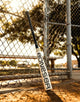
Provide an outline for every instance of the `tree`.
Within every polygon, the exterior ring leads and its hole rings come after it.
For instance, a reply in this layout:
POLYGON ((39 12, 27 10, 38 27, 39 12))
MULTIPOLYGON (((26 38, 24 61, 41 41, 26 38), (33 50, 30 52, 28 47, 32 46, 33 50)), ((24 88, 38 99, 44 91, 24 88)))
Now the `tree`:
MULTIPOLYGON (((50 53, 53 51, 57 56, 57 54, 63 56, 65 54, 66 50, 66 43, 65 45, 66 41, 66 26, 64 25, 52 24, 54 25, 51 25, 49 29, 50 29, 49 32, 50 36, 49 43, 50 47, 49 45, 50 53)), ((65 4, 62 3, 60 4, 55 3, 55 6, 54 4, 52 8, 54 8, 53 11, 52 10, 49 17, 49 21, 51 22, 58 23, 64 23, 62 24, 66 23, 66 8, 65 4)))
POLYGON ((16 66, 17 64, 18 63, 14 60, 12 60, 8 63, 12 66, 16 66))
MULTIPOLYGON (((71 22, 74 26, 72 26, 72 34, 71 32, 72 40, 72 54, 76 56, 75 57, 77 58, 78 63, 78 67, 80 67, 80 14, 79 16, 80 12, 80 4, 79 0, 73 0, 71 4, 71 22), (75 26, 76 24, 78 26, 75 26)), ((56 9, 51 12, 50 21, 53 22, 61 23, 65 23, 66 19, 66 6, 64 4, 60 4, 58 5, 54 8, 56 9), (65 16, 62 16, 63 15, 65 16)), ((57 25, 55 29, 55 25, 53 25, 50 30, 50 32, 51 32, 53 33, 49 33, 53 35, 53 34, 55 35, 51 37, 54 37, 50 39, 53 39, 50 41, 53 41, 50 48, 52 48, 53 45, 54 47, 54 43, 53 43, 56 37, 57 37, 57 33, 59 36, 62 32, 63 34, 62 35, 60 39, 61 39, 61 41, 60 41, 59 40, 58 46, 59 46, 59 43, 61 43, 62 40, 63 41, 64 43, 63 46, 61 47, 62 48, 58 47, 59 49, 59 51, 54 54, 61 54, 62 56, 63 52, 65 55, 65 46, 64 46, 66 42, 64 42, 65 41, 65 38, 62 37, 63 35, 67 36, 65 35, 66 33, 66 28, 64 27, 61 28, 61 25, 60 27, 58 26, 57 25), (56 31, 56 35, 55 33, 56 31)))
MULTIPOLYGON (((30 42, 32 44, 34 43, 33 40, 30 29, 27 18, 24 10, 23 13, 23 18, 21 17, 19 17, 15 19, 12 18, 12 23, 10 22, 6 22, 3 27, 3 31, 5 32, 0 34, 1 37, 5 37, 7 39, 11 41, 13 41, 17 39, 23 43, 28 42, 30 42)), ((65 54, 66 50, 66 26, 64 25, 50 25, 49 28, 49 33, 48 37, 49 43, 49 55, 52 51, 56 54, 61 55, 61 56, 65 54), (56 50, 57 48, 58 52, 56 50)), ((30 11, 30 15, 33 26, 36 36, 36 38, 38 42, 40 47, 42 48, 43 45, 42 41, 44 36, 43 33, 43 26, 42 24, 44 19, 43 18, 44 15, 43 10, 43 6, 42 8, 43 4, 41 3, 36 6, 30 11)), ((52 22, 62 23, 66 23, 66 7, 65 0, 64 1, 63 3, 57 2, 59 3, 55 2, 57 1, 51 0, 49 2, 51 10, 49 16, 49 21, 52 22)), ((80 35, 80 31, 79 27, 72 27, 72 52, 76 57, 78 61, 78 65, 80 68, 80 35)), ((71 4, 72 13, 71 17, 72 21, 72 24, 76 24, 80 25, 80 21, 79 12, 80 7, 78 5, 78 0, 73 0, 71 4)))
POLYGON ((78 25, 76 26, 72 26, 72 51, 73 55, 75 55, 77 59, 78 63, 78 67, 80 67, 80 14, 79 16, 80 12, 80 6, 79 5, 80 3, 77 2, 73 7, 72 5, 72 24, 74 25, 78 25))
POLYGON ((2 61, 2 63, 0 62, 2 66, 6 66, 6 61, 2 61))
POLYGON ((9 66, 9 61, 6 61, 6 65, 9 66))
MULTIPOLYGON (((28 22, 28 20, 25 12, 27 11, 23 11, 23 17, 17 17, 15 20, 13 17, 11 18, 12 22, 7 22, 7 19, 5 23, 3 21, 4 25, 3 27, 2 25, 2 31, 3 29, 4 33, 2 32, 0 35, 0 37, 5 37, 7 40, 12 41, 16 40, 17 38, 20 42, 25 43, 30 42, 32 45, 34 43, 33 40, 32 36, 28 22)), ((43 16, 42 7, 43 7, 41 3, 40 5, 35 6, 33 10, 31 12, 30 10, 31 19, 35 33, 36 33, 36 38, 39 42, 39 46, 40 44, 41 46, 42 42, 41 36, 43 36, 43 25, 42 24, 43 20, 43 16)))

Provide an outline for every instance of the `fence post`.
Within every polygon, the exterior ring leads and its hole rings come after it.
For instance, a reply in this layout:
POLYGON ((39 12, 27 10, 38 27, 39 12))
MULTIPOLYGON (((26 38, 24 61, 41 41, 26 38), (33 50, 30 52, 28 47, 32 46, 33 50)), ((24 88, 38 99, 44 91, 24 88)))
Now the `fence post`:
POLYGON ((69 73, 68 74, 68 78, 71 78, 72 76, 72 62, 71 58, 72 54, 71 43, 71 0, 66 0, 67 6, 67 68, 69 73))
POLYGON ((48 13, 47 15, 48 11, 48 0, 44 0, 44 58, 47 69, 49 66, 49 60, 48 47, 48 13))

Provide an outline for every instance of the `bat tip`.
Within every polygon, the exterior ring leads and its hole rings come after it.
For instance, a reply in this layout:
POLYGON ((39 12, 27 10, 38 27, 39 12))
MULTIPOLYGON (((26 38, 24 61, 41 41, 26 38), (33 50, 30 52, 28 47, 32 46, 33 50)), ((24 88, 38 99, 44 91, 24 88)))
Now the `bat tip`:
POLYGON ((26 14, 29 14, 29 11, 26 11, 26 14))

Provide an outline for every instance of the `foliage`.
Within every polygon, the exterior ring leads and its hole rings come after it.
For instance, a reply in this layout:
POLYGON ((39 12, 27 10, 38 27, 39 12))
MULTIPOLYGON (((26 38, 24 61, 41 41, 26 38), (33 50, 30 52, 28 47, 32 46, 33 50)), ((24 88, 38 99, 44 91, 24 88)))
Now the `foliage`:
POLYGON ((0 63, 3 67, 4 66, 6 65, 6 61, 0 61, 0 63))
POLYGON ((12 66, 16 66, 17 64, 18 63, 14 60, 12 60, 8 63, 12 66))
POLYGON ((17 62, 14 60, 9 61, 3 60, 4 61, 0 60, 0 65, 3 66, 7 66, 5 65, 9 66, 9 65, 13 66, 17 66, 17 62))
MULTIPOLYGON (((14 19, 12 15, 11 19, 12 20, 7 22, 7 19, 6 21, 2 27, 2 29, 4 32, 5 33, 1 32, 0 36, 3 37, 4 37, 8 40, 12 42, 13 41, 17 39, 21 42, 24 43, 31 42, 29 43, 33 44, 33 40, 29 25, 27 17, 25 12, 27 11, 23 11, 23 17, 19 17, 15 19, 14 19)), ((34 30, 35 31, 36 39, 37 40, 39 41, 39 45, 43 44, 42 43, 43 37, 42 39, 43 33, 43 27, 42 23, 43 19, 42 4, 35 6, 33 10, 29 12, 31 13, 30 14, 31 18, 30 16, 34 30)))
POLYGON ((78 67, 80 67, 80 28, 77 26, 80 26, 80 14, 79 16, 80 12, 80 7, 78 3, 77 3, 73 6, 72 7, 72 24, 74 25, 78 25, 76 26, 72 26, 72 52, 76 57, 78 61, 78 67))
MULTIPOLYGON (((2 27, 2 29, 4 32, 3 34, 3 31, 0 35, 1 37, 5 37, 7 40, 12 41, 16 40, 17 39, 23 43, 31 42, 29 43, 33 44, 34 43, 33 40, 30 29, 28 22, 27 16, 26 15, 24 10, 23 13, 23 17, 18 17, 14 19, 15 18, 11 17, 11 21, 7 22, 7 19, 6 21, 2 27)), ((66 48, 66 26, 64 25, 50 25, 49 27, 48 44, 49 42, 49 55, 52 52, 57 55, 63 56, 64 54, 65 56, 66 48)), ((43 34, 43 30, 44 32, 43 27, 44 18, 43 7, 43 3, 41 3, 36 6, 30 11, 30 15, 33 27, 35 32, 36 38, 38 42, 40 47, 43 48, 43 43, 42 43, 44 35, 43 34)), ((49 21, 52 22, 62 23, 66 23, 66 5, 65 0, 64 1, 63 3, 57 2, 54 0, 50 0, 49 2, 51 10, 50 9, 49 16, 49 21)), ((79 66, 80 68, 80 31, 79 27, 76 27, 72 26, 72 52, 76 57, 79 63, 78 67, 79 66)), ((78 0, 72 0, 71 5, 71 12, 72 10, 71 14, 72 24, 79 25, 80 25, 80 19, 79 15, 80 7, 78 3, 78 0)), ((6 11, 5 8, 4 10, 6 11)))

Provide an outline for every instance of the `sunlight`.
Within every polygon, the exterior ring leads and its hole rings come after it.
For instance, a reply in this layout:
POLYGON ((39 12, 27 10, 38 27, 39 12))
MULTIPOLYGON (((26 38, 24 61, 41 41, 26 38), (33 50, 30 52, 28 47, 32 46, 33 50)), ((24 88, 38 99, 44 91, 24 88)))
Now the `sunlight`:
POLYGON ((20 9, 24 9, 23 8, 31 10, 33 8, 31 7, 37 5, 39 0, 12 0, 10 4, 11 8, 11 9, 13 12, 17 12, 18 10, 18 12, 22 10, 20 9))
POLYGON ((21 3, 20 5, 20 0, 12 0, 10 4, 11 7, 13 12, 15 12, 20 9, 21 3))

